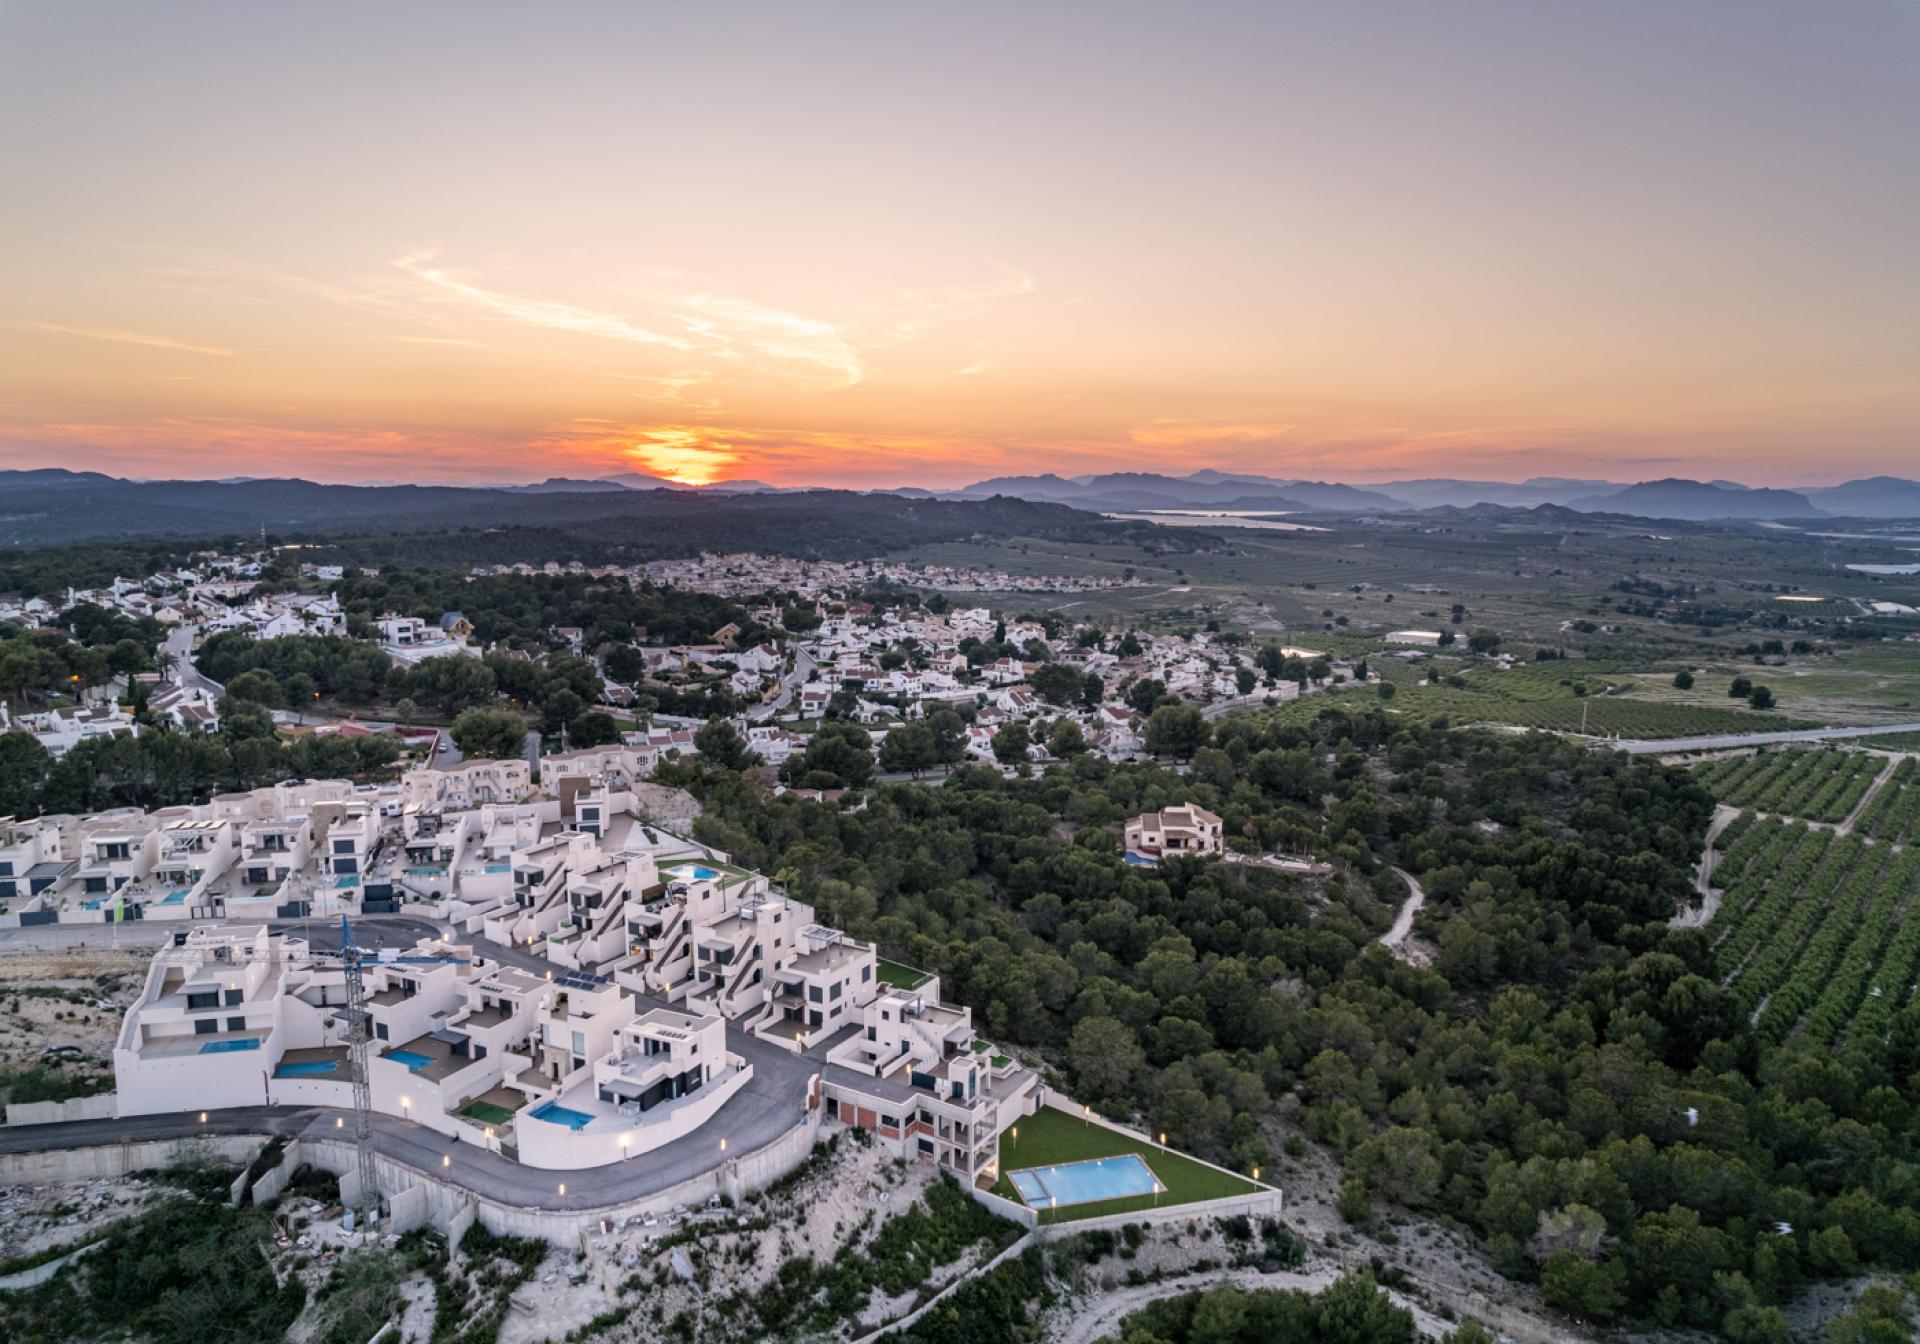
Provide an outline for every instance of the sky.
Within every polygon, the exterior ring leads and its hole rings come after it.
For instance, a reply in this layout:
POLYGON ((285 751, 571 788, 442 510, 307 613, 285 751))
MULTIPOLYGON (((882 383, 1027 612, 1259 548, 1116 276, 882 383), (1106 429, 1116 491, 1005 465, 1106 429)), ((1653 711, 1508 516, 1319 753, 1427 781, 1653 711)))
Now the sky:
POLYGON ((1219 469, 1318 479, 1732 476, 1755 484, 1817 484, 1884 472, 1920 476, 1920 8, 1908 0, 1444 3, 490 4, 9 3, 0 25, 0 467, 58 466, 150 477, 300 476, 323 481, 519 481, 638 472, 697 482, 949 487, 1000 474, 1219 469))

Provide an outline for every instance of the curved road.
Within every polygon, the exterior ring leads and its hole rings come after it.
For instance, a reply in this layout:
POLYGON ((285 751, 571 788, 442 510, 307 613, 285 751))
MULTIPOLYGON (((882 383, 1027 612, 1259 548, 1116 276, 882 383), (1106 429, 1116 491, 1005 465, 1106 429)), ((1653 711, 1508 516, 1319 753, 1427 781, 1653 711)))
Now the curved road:
POLYGON ((1408 888, 1409 894, 1400 909, 1392 926, 1379 940, 1381 944, 1391 949, 1397 949, 1410 935, 1415 914, 1425 902, 1425 893, 1416 879, 1404 869, 1394 866, 1393 871, 1400 877, 1408 888))
MULTIPOLYGON (((753 1076, 700 1129, 621 1163, 570 1170, 534 1168, 391 1115, 375 1113, 373 1123, 376 1150, 426 1179, 453 1184, 485 1198, 537 1210, 586 1211, 621 1205, 659 1193, 768 1145, 805 1120, 809 1079, 836 1069, 823 1058, 843 1037, 837 1033, 798 1056, 728 1024, 727 1048, 752 1066, 753 1076)), ((195 1111, 26 1126, 0 1126, 0 1154, 71 1149, 210 1134, 282 1135, 340 1139, 351 1112, 332 1108, 260 1106, 209 1111, 204 1125, 195 1111)), ((428 920, 407 916, 370 916, 353 920, 356 939, 366 948, 411 947, 422 936, 447 936, 428 920)), ((458 937, 487 959, 541 973, 557 968, 530 952, 502 947, 482 937, 458 937)), ((307 937, 316 951, 337 951, 340 939, 338 918, 275 923, 274 930, 307 937)), ((105 943, 106 926, 56 926, 7 933, 89 934, 105 943)), ((180 924, 122 925, 162 941, 180 924)), ((674 1005, 646 996, 633 996, 638 1011, 674 1005)))

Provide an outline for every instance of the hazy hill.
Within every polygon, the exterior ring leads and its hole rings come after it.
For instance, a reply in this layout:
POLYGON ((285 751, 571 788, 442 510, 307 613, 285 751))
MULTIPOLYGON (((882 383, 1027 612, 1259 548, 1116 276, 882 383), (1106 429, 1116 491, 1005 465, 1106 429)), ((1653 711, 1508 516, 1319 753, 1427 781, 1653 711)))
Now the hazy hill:
POLYGON ((1107 539, 1147 532, 1148 524, 1114 524, 1056 504, 1018 500, 923 500, 842 490, 735 494, 666 489, 498 489, 451 486, 345 486, 286 479, 223 484, 209 481, 135 481, 54 471, 0 473, 0 539, 13 548, 103 538, 248 536, 264 530, 278 538, 465 531, 482 534, 504 527, 535 528, 640 555, 674 555, 749 547, 772 553, 852 557, 929 541, 961 539, 976 534, 1107 539))
POLYGON ((1624 488, 1624 483, 1556 477, 1535 477, 1519 483, 1447 478, 1427 478, 1388 482, 1378 488, 1419 508, 1446 506, 1467 507, 1477 504, 1496 504, 1529 509, 1542 504, 1563 505, 1584 496, 1614 492, 1624 488))
POLYGON ((1589 495, 1570 501, 1568 507, 1583 512, 1608 512, 1655 518, 1670 518, 1686 520, 1809 518, 1827 516, 1804 495, 1792 491, 1768 488, 1732 489, 1692 480, 1669 478, 1632 485, 1616 492, 1589 495))
POLYGON ((1847 482, 1833 487, 1809 488, 1801 491, 1815 506, 1829 514, 1863 518, 1920 518, 1920 481, 1883 475, 1847 482))

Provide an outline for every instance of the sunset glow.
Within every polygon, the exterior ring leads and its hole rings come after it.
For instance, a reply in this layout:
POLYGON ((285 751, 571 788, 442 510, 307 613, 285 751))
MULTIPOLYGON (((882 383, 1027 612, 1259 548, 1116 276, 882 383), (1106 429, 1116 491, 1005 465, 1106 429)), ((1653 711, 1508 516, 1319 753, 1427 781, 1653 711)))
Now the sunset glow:
POLYGON ((0 152, 10 207, 0 218, 0 466, 64 465, 138 476, 300 475, 319 480, 518 481, 637 472, 684 482, 950 486, 1008 473, 1218 468, 1317 478, 1735 475, 1772 485, 1912 470, 1920 421, 1920 196, 1912 189, 1920 10, 1867 0, 1838 25, 1816 7, 1727 1, 1696 6, 1223 5, 1207 23, 1175 6, 796 7, 182 6, 16 8, 0 43, 0 152))

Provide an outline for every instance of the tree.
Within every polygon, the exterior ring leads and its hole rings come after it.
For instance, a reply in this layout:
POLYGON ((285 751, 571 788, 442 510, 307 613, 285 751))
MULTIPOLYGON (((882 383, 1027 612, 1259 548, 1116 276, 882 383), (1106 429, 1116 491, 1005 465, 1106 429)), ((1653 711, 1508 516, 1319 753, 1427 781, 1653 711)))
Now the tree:
POLYGON ((856 724, 836 721, 824 723, 812 737, 803 752, 788 759, 781 767, 783 779, 792 786, 817 789, 855 788, 864 786, 871 778, 873 771, 872 739, 865 729, 856 724))
POLYGON ((1542 1296, 1547 1305, 1580 1319, 1603 1323, 1611 1319, 1623 1303, 1622 1289, 1624 1274, 1617 1261, 1591 1262, 1572 1250, 1561 1250, 1550 1257, 1541 1273, 1542 1296))
POLYGON ((412 726, 419 713, 419 708, 416 702, 408 697, 403 697, 394 704, 394 713, 397 720, 404 726, 412 726))
POLYGON ((1767 687, 1763 685, 1754 685, 1751 689, 1748 699, 1750 707, 1756 710, 1769 710, 1775 706, 1775 694, 1767 687))
POLYGON ((879 746, 879 768, 890 773, 908 772, 916 776, 938 762, 938 748, 933 731, 925 722, 904 724, 891 730, 879 746))
POLYGON ((1397 687, 1395 683, 1382 680, 1377 686, 1377 694, 1379 699, 1386 701, 1393 699, 1397 692, 1397 687))
POLYGON ((694 733, 694 745, 703 759, 720 768, 737 771, 745 768, 754 757, 731 722, 716 716, 711 718, 694 733))
POLYGON ((583 748, 614 744, 620 740, 621 729, 618 723, 608 712, 593 709, 572 720, 568 726, 568 740, 574 748, 583 748))
POLYGON ((527 732, 525 722, 518 716, 502 709, 472 708, 462 712, 455 718, 450 731, 454 741, 465 756, 505 759, 518 756, 524 750, 527 732))
POLYGON ((25 816, 34 814, 38 809, 36 802, 39 791, 52 763, 52 758, 40 741, 30 733, 16 730, 0 734, 0 815, 25 816))
POLYGON ((1258 678, 1255 672, 1249 667, 1243 665, 1235 668, 1234 673, 1236 689, 1239 696, 1246 696, 1252 693, 1258 682, 1258 678))
POLYGON ((1156 708, 1149 717, 1145 742, 1146 749, 1150 754, 1185 759, 1191 757, 1205 739, 1207 730, 1206 721, 1198 707, 1189 704, 1169 703, 1156 708))
POLYGON ((1085 752, 1089 748, 1081 725, 1073 719, 1062 717, 1054 721, 1047 738, 1047 751, 1058 759, 1067 759, 1085 752))
POLYGON ((1684 691, 1692 689, 1694 682, 1693 674, 1687 670, 1683 669, 1675 673, 1671 683, 1676 688, 1684 691))
POLYGON ((1752 683, 1748 678, 1741 676, 1733 678, 1730 684, 1728 693, 1730 698, 1744 699, 1750 695, 1752 690, 1752 683))
POLYGON ((1027 760, 1031 741, 1030 733, 1025 722, 1013 721, 1002 725, 995 733, 992 740, 992 751, 997 761, 1004 765, 1012 765, 1027 760))
POLYGON ((1312 1299, 1315 1329, 1311 1337, 1319 1344, 1410 1344, 1414 1337, 1414 1321, 1411 1311, 1395 1306, 1369 1274, 1347 1274, 1312 1299))
POLYGON ((607 676, 617 682, 630 686, 644 679, 646 673, 645 660, 641 652, 630 644, 617 644, 605 653, 604 662, 607 676))
POLYGON ((1143 678, 1134 682, 1127 690, 1125 695, 1126 703, 1136 712, 1144 714, 1150 713, 1159 702, 1167 696, 1167 690, 1163 682, 1150 678, 1143 678))
POLYGON ((1046 663, 1036 670, 1031 679, 1033 690, 1051 703, 1057 705, 1065 705, 1071 702, 1083 692, 1083 680, 1081 674, 1068 664, 1060 663, 1046 663))
POLYGON ((1503 640, 1498 632, 1482 629, 1471 633, 1468 642, 1469 650, 1478 653, 1487 653, 1499 647, 1503 640))
POLYGON ((1073 1029, 1067 1046, 1067 1063, 1076 1081, 1076 1090, 1094 1102, 1132 1099, 1132 1078, 1144 1064, 1144 1055, 1131 1028, 1111 1016, 1093 1015, 1082 1019, 1073 1029))
POLYGON ((294 711, 297 718, 314 709, 313 702, 319 697, 319 690, 314 678, 303 672, 296 672, 286 678, 284 684, 287 700, 287 707, 294 711))
POLYGON ((280 706, 285 703, 283 688, 271 673, 262 668, 255 668, 241 672, 226 683, 226 694, 236 700, 270 708, 280 706))

